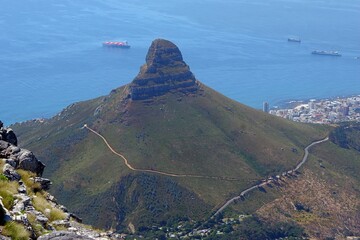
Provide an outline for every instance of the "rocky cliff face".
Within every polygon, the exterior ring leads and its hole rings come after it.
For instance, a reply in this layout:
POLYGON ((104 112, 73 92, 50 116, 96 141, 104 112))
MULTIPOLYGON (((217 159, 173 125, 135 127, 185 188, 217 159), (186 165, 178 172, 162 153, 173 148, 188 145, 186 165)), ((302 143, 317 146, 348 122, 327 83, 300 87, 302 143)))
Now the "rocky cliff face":
POLYGON ((5 163, 4 168, 4 172, 5 176, 12 180, 19 180, 19 176, 12 174, 15 169, 21 169, 30 171, 36 173, 36 175, 41 176, 43 172, 45 166, 42 162, 37 159, 31 151, 17 147, 17 138, 12 129, 3 127, 3 124, 0 120, 0 158, 4 159, 5 163))
POLYGON ((8 128, 4 128, 0 120, 0 167, 2 171, 0 173, 0 239, 39 239, 43 240, 58 239, 121 239, 122 235, 107 232, 95 231, 88 227, 80 223, 81 219, 68 211, 66 207, 58 203, 55 197, 46 192, 50 187, 51 180, 40 177, 44 169, 45 165, 35 157, 33 153, 28 150, 16 147, 17 141, 16 136, 12 130, 8 128))
POLYGON ((12 129, 8 128, 4 128, 3 125, 2 121, 0 121, 0 140, 3 140, 8 142, 16 146, 17 146, 17 138, 12 129))
POLYGON ((184 62, 180 51, 176 45, 169 41, 161 39, 157 39, 152 42, 146 57, 146 63, 141 68, 139 73, 130 85, 130 96, 132 100, 142 100, 149 99, 155 96, 160 96, 172 91, 184 93, 194 93, 200 88, 193 74, 190 70, 188 65, 184 62))

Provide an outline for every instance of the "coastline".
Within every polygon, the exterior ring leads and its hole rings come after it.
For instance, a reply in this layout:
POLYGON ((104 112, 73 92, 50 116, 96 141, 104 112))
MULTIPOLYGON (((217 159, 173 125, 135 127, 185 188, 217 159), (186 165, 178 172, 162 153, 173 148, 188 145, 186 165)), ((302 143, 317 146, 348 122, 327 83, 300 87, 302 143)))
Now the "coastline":
POLYGON ((274 108, 269 111, 269 114, 288 119, 297 122, 309 123, 324 124, 331 124, 343 122, 360 122, 360 94, 345 97, 341 97, 318 99, 311 99, 308 101, 294 101, 286 102, 283 106, 287 108, 274 108))
POLYGON ((282 100, 275 102, 271 107, 270 105, 270 110, 289 109, 294 108, 299 105, 308 103, 310 100, 321 101, 330 101, 338 99, 343 99, 347 98, 356 97, 360 96, 360 93, 356 94, 352 94, 339 96, 334 96, 323 98, 315 98, 317 97, 298 99, 292 99, 282 100))

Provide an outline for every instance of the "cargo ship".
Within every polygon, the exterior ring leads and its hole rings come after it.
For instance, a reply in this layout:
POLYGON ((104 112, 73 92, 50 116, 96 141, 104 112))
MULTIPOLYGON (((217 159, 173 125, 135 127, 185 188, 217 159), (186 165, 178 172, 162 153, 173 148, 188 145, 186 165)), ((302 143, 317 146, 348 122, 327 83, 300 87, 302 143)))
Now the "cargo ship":
POLYGON ((301 39, 299 38, 288 38, 288 42, 294 42, 301 43, 301 39))
POLYGON ((341 56, 341 54, 337 51, 328 51, 318 50, 314 50, 316 51, 312 51, 312 54, 316 55, 320 55, 333 56, 341 56))
POLYGON ((122 48, 130 48, 130 46, 127 41, 106 41, 108 42, 103 42, 103 46, 106 47, 122 48))

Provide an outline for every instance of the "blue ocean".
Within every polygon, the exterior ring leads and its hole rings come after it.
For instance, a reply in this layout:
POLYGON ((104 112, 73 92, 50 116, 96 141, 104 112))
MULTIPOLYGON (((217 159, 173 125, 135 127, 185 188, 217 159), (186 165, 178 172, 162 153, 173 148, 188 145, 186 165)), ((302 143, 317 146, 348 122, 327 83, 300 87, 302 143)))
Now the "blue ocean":
POLYGON ((130 0, 25 0, 8 1, 2 0, 0 11, 0 61, 1 109, 0 118, 6 125, 19 121, 52 116, 71 103, 88 99, 107 94, 115 88, 128 83, 135 77, 145 60, 145 56, 152 40, 159 38, 164 38, 172 41, 179 46, 184 58, 197 78, 204 83, 231 98, 255 108, 261 108, 263 100, 269 102, 271 107, 283 101, 360 94, 360 60, 355 58, 360 56, 360 1, 356 0, 157 0, 150 1, 130 0), (132 49, 107 49, 102 47, 102 41, 127 40, 132 49), (317 56, 310 53, 314 50, 338 50, 342 57, 317 56), (287 42, 288 37, 301 37, 302 43, 287 42))

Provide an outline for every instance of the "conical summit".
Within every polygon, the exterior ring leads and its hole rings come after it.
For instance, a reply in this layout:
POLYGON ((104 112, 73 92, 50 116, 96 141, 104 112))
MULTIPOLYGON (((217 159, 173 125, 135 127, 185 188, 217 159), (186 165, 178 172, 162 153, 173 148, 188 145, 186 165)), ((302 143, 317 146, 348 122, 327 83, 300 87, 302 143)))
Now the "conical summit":
POLYGON ((155 96, 160 96, 170 91, 189 93, 196 92, 199 87, 195 78, 188 65, 183 60, 182 55, 177 46, 168 40, 161 39, 157 39, 152 42, 146 57, 146 63, 141 68, 139 73, 130 85, 130 95, 132 100, 142 100, 151 98, 155 96))

